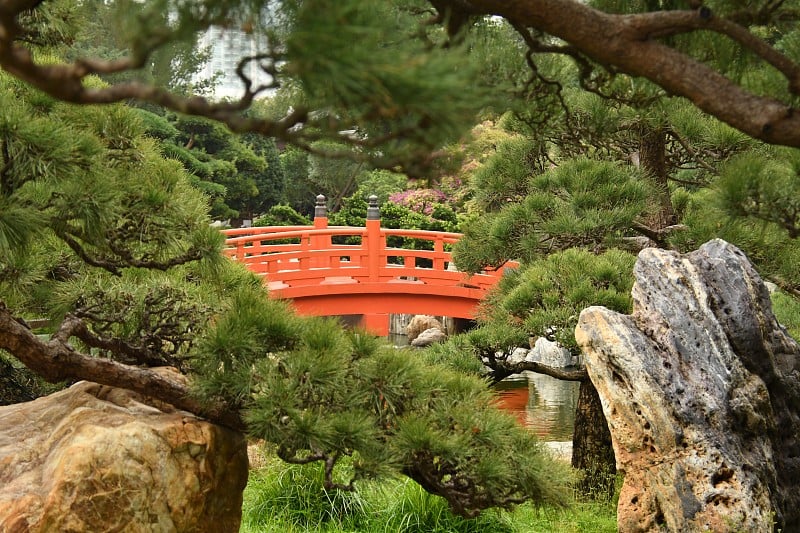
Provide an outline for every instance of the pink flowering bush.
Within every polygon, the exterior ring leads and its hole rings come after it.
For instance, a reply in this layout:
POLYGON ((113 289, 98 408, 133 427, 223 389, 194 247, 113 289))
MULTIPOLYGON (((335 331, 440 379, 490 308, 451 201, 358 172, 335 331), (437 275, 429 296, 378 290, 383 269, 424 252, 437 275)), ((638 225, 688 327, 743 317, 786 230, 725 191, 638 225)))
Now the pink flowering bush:
POLYGON ((432 215, 433 211, 437 204, 446 204, 447 196, 442 192, 435 189, 410 189, 408 190, 392 194, 389 198, 390 202, 400 205, 420 214, 432 215))

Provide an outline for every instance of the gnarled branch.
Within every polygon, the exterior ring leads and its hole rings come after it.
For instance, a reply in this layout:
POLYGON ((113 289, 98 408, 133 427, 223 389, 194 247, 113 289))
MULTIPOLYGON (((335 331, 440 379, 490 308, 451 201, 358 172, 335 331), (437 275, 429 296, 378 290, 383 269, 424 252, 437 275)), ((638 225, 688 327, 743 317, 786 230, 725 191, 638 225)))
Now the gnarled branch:
POLYGON ((800 147, 800 117, 791 106, 776 99, 749 92, 708 65, 659 41, 656 37, 703 30, 727 36, 774 66, 786 76, 791 92, 798 89, 800 67, 732 20, 718 19, 702 10, 668 11, 622 15, 607 14, 574 0, 529 0, 514 2, 503 2, 496 0, 468 0, 471 14, 497 15, 505 18, 516 26, 534 28, 561 39, 593 61, 615 71, 645 78, 660 86, 670 94, 688 98, 700 109, 753 137, 769 143, 800 147))
MULTIPOLYGON (((495 0, 437 0, 434 4, 439 12, 458 13, 468 17, 479 15, 500 15, 519 28, 532 28, 562 40, 569 46, 546 46, 554 51, 559 48, 577 58, 584 57, 612 71, 643 77, 657 84, 671 94, 688 98, 699 108, 746 134, 769 143, 800 147, 800 117, 788 103, 748 91, 706 64, 661 42, 661 37, 697 31, 710 31, 730 38, 774 67, 786 77, 790 93, 800 94, 800 66, 748 31, 742 24, 767 19, 781 20, 780 3, 772 3, 756 14, 738 13, 727 19, 716 16, 707 9, 630 14, 608 14, 574 0, 522 0, 515 2, 495 0)), ((82 80, 91 73, 116 72, 138 64, 146 50, 137 52, 136 57, 110 62, 82 59, 72 63, 43 65, 37 64, 28 50, 16 42, 22 31, 16 17, 40 3, 33 0, 0 0, 0 67, 57 99, 77 103, 110 103, 133 99, 153 103, 178 112, 207 117, 220 121, 236 132, 256 132, 307 147, 314 140, 307 128, 297 128, 309 119, 308 110, 296 110, 279 120, 244 117, 240 112, 248 107, 257 91, 248 87, 240 100, 233 102, 213 102, 201 97, 183 97, 155 87, 135 82, 121 83, 102 88, 86 87, 82 80)), ((343 139, 347 144, 360 144, 352 139, 343 139)))
POLYGON ((82 323, 74 317, 67 317, 49 341, 41 340, 22 324, 17 321, 9 309, 0 300, 0 349, 6 350, 26 366, 44 379, 53 383, 73 379, 87 380, 105 385, 124 388, 168 403, 179 409, 188 411, 230 428, 240 431, 245 427, 239 413, 226 405, 203 406, 191 396, 189 386, 183 381, 164 372, 122 364, 112 360, 97 358, 79 352, 68 343, 69 338, 80 328, 82 323))

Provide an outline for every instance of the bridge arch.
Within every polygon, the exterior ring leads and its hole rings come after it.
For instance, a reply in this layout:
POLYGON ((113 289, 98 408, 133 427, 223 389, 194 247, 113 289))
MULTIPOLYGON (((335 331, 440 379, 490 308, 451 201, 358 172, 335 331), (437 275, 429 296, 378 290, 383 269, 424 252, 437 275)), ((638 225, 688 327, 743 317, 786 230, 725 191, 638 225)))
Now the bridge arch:
POLYGON ((389 329, 389 315, 399 313, 437 315, 473 319, 479 303, 502 276, 502 270, 488 270, 472 275, 455 271, 448 248, 463 236, 457 233, 381 228, 377 198, 372 196, 365 227, 328 226, 323 197, 318 197, 313 226, 282 226, 243 228, 224 230, 226 241, 225 253, 233 259, 242 262, 252 271, 263 276, 272 298, 291 299, 298 314, 316 316, 361 315, 360 324, 376 335, 387 336, 389 329), (387 247, 387 239, 394 236, 432 243, 433 250, 387 247), (358 244, 336 244, 337 237, 347 237, 358 244))

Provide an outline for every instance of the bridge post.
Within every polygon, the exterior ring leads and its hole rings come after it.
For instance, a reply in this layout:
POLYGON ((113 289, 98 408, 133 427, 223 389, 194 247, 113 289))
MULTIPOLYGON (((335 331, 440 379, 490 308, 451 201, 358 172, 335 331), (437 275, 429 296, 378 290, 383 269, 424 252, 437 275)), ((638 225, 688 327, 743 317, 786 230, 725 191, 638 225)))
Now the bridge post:
MULTIPOLYGON (((314 229, 326 229, 328 225, 326 197, 321 194, 316 196, 316 200, 313 223, 314 229)), ((330 235, 313 235, 310 242, 312 250, 326 250, 330 248, 331 244, 331 239, 330 235)), ((311 263, 311 268, 324 268, 329 266, 330 258, 326 257, 313 257, 311 263)))
MULTIPOLYGON (((368 207, 366 221, 366 233, 364 237, 366 246, 368 265, 369 282, 378 282, 381 268, 386 261, 385 252, 385 236, 382 236, 380 210, 378 204, 378 199, 376 195, 371 195, 368 199, 368 207)), ((375 335, 388 336, 389 332, 389 314, 376 311, 366 308, 363 313, 360 325, 375 335)))

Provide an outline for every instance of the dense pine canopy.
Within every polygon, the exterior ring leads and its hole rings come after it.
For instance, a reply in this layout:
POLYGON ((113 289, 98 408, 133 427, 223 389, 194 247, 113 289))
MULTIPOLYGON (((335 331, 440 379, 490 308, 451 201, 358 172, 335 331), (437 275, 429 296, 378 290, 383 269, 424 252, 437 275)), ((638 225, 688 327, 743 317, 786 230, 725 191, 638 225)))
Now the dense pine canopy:
MULTIPOLYGON (((763 272, 789 295, 800 292, 797 195, 800 116, 794 110, 800 90, 800 5, 793 1, 636 2, 551 0, 372 0, 109 0, 0 0, 0 348, 4 367, 20 362, 50 382, 86 379, 137 390, 270 442, 286 462, 321 462, 328 486, 348 489, 361 478, 405 473, 465 516, 527 500, 559 502, 568 481, 532 437, 494 407, 485 382, 476 376, 484 362, 503 374, 518 371, 499 360, 510 348, 555 326, 558 340, 574 350, 574 319, 583 306, 600 303, 625 312, 634 253, 645 244, 686 250, 718 235, 744 248, 763 272), (477 330, 415 360, 389 349, 362 333, 345 331, 332 321, 296 318, 284 304, 270 300, 260 280, 220 256, 222 236, 209 225, 211 217, 303 220, 292 208, 324 191, 341 221, 359 220, 366 194, 380 194, 394 223, 465 231, 455 253, 460 268, 470 271, 514 259, 522 263, 486 304, 477 330), (240 58, 241 98, 221 101, 210 97, 215 78, 198 75, 209 52, 198 40, 209 27, 250 35, 257 50, 240 58), (191 377, 191 387, 151 367, 174 366, 191 377), (33 334, 26 320, 49 319, 48 338, 33 334), (249 78, 243 66, 256 62, 263 77, 249 78), (389 199, 413 179, 419 190, 389 199), (436 197, 428 212, 417 205, 436 197), (353 469, 338 466, 349 455, 353 469)), ((579 369, 565 378, 589 382, 579 369)))

